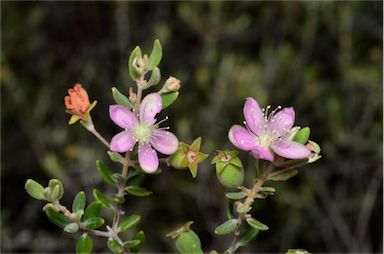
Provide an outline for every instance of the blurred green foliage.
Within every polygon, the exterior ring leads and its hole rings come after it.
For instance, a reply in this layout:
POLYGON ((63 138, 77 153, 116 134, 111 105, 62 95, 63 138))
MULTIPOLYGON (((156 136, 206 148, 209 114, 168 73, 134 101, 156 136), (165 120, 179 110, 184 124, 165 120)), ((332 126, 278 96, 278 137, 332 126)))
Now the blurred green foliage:
MULTIPOLYGON (((273 186, 277 191, 273 198, 255 202, 255 215, 271 227, 268 232, 259 234, 254 243, 240 250, 248 252, 284 252, 290 248, 302 248, 312 252, 382 252, 382 190, 382 38, 383 2, 336 2, 330 1, 296 2, 118 2, 1 2, 1 85, 2 155, 1 188, 2 252, 74 252, 75 240, 51 224, 41 210, 42 204, 28 197, 23 186, 28 177, 45 184, 52 177, 62 180, 65 187, 64 203, 68 205, 78 191, 85 190, 89 200, 92 196, 90 185, 108 191, 95 167, 95 160, 109 161, 104 147, 79 125, 68 126, 63 100, 67 90, 76 82, 82 83, 89 93, 91 100, 97 99, 99 103, 93 111, 94 124, 108 140, 118 131, 108 116, 108 105, 114 103, 109 89, 114 86, 126 94, 131 85, 127 65, 130 50, 140 44, 148 53, 155 38, 160 38, 164 51, 163 60, 160 65, 164 81, 170 74, 183 81, 179 99, 162 113, 170 116, 169 124, 182 141, 189 143, 197 137, 203 136, 202 151, 212 153, 215 149, 232 148, 227 138, 227 132, 231 125, 243 121, 242 106, 246 97, 253 96, 264 106, 269 105, 295 106, 298 125, 311 127, 311 138, 322 146, 323 159, 304 169, 291 181, 273 186)), ((213 235, 214 230, 225 217, 224 188, 218 183, 214 169, 207 160, 199 169, 198 177, 193 180, 188 172, 164 168, 161 175, 146 177, 144 185, 155 193, 148 198, 130 198, 125 208, 130 213, 141 213, 146 239, 144 252, 174 252, 172 241, 164 234, 187 220, 195 221, 193 229, 201 238, 204 251, 226 249, 227 240, 213 235)), ((94 251, 106 252, 104 240, 94 241, 94 251)), ((244 154, 243 160, 249 174, 254 170, 250 158, 244 154)))

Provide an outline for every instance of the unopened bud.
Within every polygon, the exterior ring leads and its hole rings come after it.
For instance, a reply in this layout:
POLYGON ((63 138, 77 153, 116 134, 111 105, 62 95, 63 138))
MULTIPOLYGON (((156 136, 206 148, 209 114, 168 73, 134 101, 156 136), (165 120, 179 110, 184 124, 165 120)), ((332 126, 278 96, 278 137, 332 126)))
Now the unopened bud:
POLYGON ((178 91, 180 88, 180 80, 177 79, 171 76, 166 81, 163 87, 163 92, 167 93, 170 92, 178 91))

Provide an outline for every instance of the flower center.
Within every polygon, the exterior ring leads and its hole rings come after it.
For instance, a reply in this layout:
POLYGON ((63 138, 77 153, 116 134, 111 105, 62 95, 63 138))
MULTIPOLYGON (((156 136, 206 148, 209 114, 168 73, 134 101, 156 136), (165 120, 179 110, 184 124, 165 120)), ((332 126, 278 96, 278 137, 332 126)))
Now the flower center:
POLYGON ((148 126, 142 123, 140 124, 138 124, 134 129, 134 134, 136 138, 139 142, 144 143, 148 142, 150 138, 152 133, 152 129, 148 126))
POLYGON ((259 143, 262 147, 267 148, 269 148, 272 144, 273 140, 275 139, 274 135, 271 135, 271 133, 265 132, 261 134, 258 137, 259 143))

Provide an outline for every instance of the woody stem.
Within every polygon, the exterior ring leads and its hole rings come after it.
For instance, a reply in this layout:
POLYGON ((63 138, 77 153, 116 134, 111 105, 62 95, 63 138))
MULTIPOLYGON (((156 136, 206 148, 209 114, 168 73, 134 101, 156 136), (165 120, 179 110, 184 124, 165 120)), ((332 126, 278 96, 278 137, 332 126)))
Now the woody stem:
POLYGON ((242 224, 243 220, 247 218, 248 213, 252 207, 252 205, 265 181, 267 181, 269 175, 273 168, 273 164, 270 164, 266 170, 264 170, 262 161, 259 161, 259 165, 260 177, 256 178, 252 187, 247 194, 247 197, 241 205, 243 205, 247 208, 243 209, 247 212, 242 213, 238 213, 237 221, 237 225, 235 231, 233 240, 230 245, 226 251, 226 252, 233 253, 241 246, 238 243, 238 239, 240 235, 240 228, 242 224))

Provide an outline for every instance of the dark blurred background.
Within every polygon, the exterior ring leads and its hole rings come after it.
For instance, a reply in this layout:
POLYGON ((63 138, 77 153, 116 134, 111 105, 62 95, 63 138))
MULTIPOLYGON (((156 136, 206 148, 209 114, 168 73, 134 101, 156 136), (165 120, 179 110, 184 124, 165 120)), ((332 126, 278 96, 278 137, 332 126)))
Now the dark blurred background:
MULTIPOLYGON (((73 252, 77 235, 66 234, 49 222, 41 210, 43 203, 29 197, 24 189, 25 179, 32 178, 46 184, 50 178, 60 178, 64 183, 66 192, 63 202, 69 206, 75 194, 86 189, 88 200, 92 200, 92 186, 107 192, 115 191, 102 181, 95 168, 95 159, 101 159, 118 172, 120 166, 109 161, 104 147, 78 124, 67 126, 69 115, 65 113, 63 98, 75 82, 80 82, 88 91, 91 99, 98 99, 98 104, 92 112, 96 127, 108 140, 119 130, 108 118, 108 105, 113 103, 109 88, 116 86, 126 93, 133 84, 128 75, 127 62, 130 52, 137 44, 149 53, 154 39, 160 38, 165 52, 160 66, 164 81, 170 74, 182 80, 181 96, 175 104, 162 113, 171 116, 168 123, 181 140, 189 143, 198 136, 203 137, 203 151, 210 153, 219 148, 232 148, 226 136, 231 125, 243 122, 242 109, 245 97, 252 96, 263 106, 270 105, 295 106, 298 125, 311 127, 311 138, 321 145, 323 158, 314 164, 301 169, 299 175, 287 182, 272 185, 278 189, 275 196, 266 200, 257 200, 254 206, 254 216, 269 225, 270 231, 260 233, 256 240, 241 252, 284 252, 290 248, 303 248, 313 252, 382 252, 383 223, 382 146, 382 33, 383 9, 382 2, 346 2, 319 1, 315 2, 1 2, 1 119, 2 123, 1 218, 1 252, 73 252)), ((194 220, 193 229, 200 235, 205 251, 227 249, 230 238, 214 236, 214 228, 226 219, 224 189, 216 178, 214 169, 210 164, 211 157, 200 167, 197 179, 191 179, 189 172, 164 167, 161 175, 147 176, 143 184, 155 194, 146 198, 130 198, 124 209, 129 213, 140 213, 147 236, 144 252, 174 252, 173 242, 164 235, 185 221, 194 220)), ((95 252, 106 252, 105 238, 95 241, 95 252)), ((243 161, 251 171, 252 159, 243 153, 243 161)))

